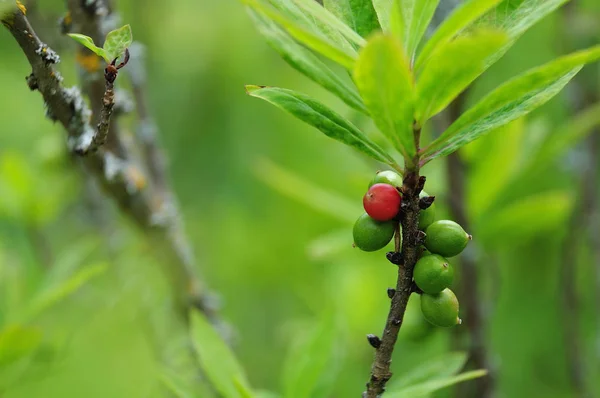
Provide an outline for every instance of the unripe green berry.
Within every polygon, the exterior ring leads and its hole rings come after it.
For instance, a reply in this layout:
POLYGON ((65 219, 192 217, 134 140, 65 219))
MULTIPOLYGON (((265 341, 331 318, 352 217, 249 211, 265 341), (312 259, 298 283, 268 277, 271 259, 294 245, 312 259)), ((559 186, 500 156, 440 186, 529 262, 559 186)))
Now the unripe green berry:
MULTIPOLYGON (((428 226, 432 224, 435 220, 435 202, 429 208, 420 210, 419 215, 419 230, 425 231, 428 226)), ((420 198, 430 196, 426 192, 422 191, 419 196, 420 198)))
POLYGON ((449 289, 447 288, 439 293, 434 295, 424 294, 421 295, 421 309, 425 319, 434 325, 441 327, 449 327, 462 323, 458 316, 459 310, 459 303, 454 293, 449 289))
POLYGON ((378 183, 382 183, 391 185, 398 188, 403 185, 403 181, 401 176, 397 173, 393 171, 388 170, 378 172, 369 185, 369 188, 374 185, 378 183))
POLYGON ((436 254, 432 254, 420 258, 415 265, 413 276, 416 284, 422 291, 428 294, 436 294, 449 287, 452 283, 454 275, 454 271, 446 259, 436 254))
POLYGON ((434 254, 438 254, 444 257, 452 257, 457 255, 462 252, 471 238, 460 225, 453 221, 449 220, 440 220, 431 224, 426 230, 426 234, 425 247, 434 254))
POLYGON ((394 234, 395 228, 393 221, 380 222, 373 219, 367 214, 365 213, 358 218, 354 225, 353 232, 354 242, 355 246, 364 251, 375 251, 383 248, 390 242, 394 234))

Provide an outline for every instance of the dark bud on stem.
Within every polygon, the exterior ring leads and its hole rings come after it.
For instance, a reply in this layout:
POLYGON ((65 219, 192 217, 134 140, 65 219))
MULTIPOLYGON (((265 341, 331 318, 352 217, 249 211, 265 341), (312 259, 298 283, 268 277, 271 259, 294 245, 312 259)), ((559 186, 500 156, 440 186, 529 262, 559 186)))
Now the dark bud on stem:
POLYGON ((378 349, 381 345, 381 339, 377 336, 373 334, 368 334, 367 337, 367 339, 370 345, 376 349, 378 349))
POLYGON ((418 231, 415 238, 416 239, 416 243, 417 245, 421 245, 425 243, 426 236, 427 236, 425 232, 421 231, 418 231))
POLYGON ((26 77, 26 80, 27 84, 31 91, 37 90, 39 88, 37 79, 33 73, 30 74, 30 75, 26 77))
POLYGON ((426 196, 428 197, 424 197, 419 200, 419 208, 422 210, 424 210, 430 207, 433 203, 435 199, 435 196, 426 196))
POLYGON ((396 290, 392 288, 388 288, 387 290, 387 294, 390 299, 392 299, 394 296, 396 292, 396 290))
POLYGON ((389 252, 386 254, 386 258, 393 264, 398 265, 402 265, 404 262, 403 254, 400 252, 389 252))

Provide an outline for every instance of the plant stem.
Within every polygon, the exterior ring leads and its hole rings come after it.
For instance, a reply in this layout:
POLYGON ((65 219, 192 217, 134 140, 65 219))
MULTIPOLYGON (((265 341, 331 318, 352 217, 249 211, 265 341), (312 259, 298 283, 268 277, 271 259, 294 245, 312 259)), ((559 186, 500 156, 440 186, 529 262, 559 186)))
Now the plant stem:
MULTIPOLYGON (((398 277, 395 292, 391 299, 391 304, 383 333, 381 337, 381 344, 376 349, 374 360, 372 365, 370 379, 367 385, 367 390, 363 393, 363 397, 370 398, 376 398, 384 392, 386 384, 392 375, 390 368, 392 356, 409 298, 413 291, 412 286, 413 270, 418 258, 418 242, 417 237, 419 233, 418 225, 419 221, 419 194, 425 181, 424 177, 419 177, 418 159, 412 163, 418 166, 411 168, 407 167, 403 182, 402 191, 403 203, 400 223, 402 235, 401 248, 398 233, 400 228, 397 227, 395 251, 401 253, 402 260, 398 266, 398 277)), ((420 129, 415 126, 415 140, 419 141, 420 129)))

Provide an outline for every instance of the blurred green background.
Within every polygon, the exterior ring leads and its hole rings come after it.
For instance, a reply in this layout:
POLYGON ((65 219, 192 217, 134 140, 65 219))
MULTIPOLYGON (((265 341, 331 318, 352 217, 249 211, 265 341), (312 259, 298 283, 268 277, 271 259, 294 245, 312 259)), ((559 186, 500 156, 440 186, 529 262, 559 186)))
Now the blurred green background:
MULTIPOLYGON (((238 0, 181 0, 177 2, 123 0, 116 2, 123 21, 132 24, 135 39, 147 45, 150 103, 170 165, 170 174, 180 202, 186 227, 207 284, 221 297, 221 314, 234 330, 234 348, 254 388, 278 392, 294 360, 288 355, 318 325, 326 325, 324 350, 330 352, 325 379, 335 377, 332 391, 315 392, 310 396, 357 397, 366 383, 373 352, 365 340, 366 333, 380 333, 389 307, 386 288, 395 285, 396 272, 380 253, 368 254, 352 249, 351 226, 362 210, 361 197, 378 166, 278 110, 244 95, 245 83, 294 88, 323 100, 356 122, 364 123, 332 96, 286 65, 258 34, 238 0), (335 195, 330 201, 318 187, 335 195)), ((179 374, 194 376, 193 366, 186 356, 185 343, 165 304, 168 294, 166 279, 145 238, 112 205, 85 186, 85 176, 66 152, 64 131, 45 118, 41 95, 29 91, 24 80, 31 68, 10 34, 0 31, 0 326, 0 395, 4 398, 71 397, 165 397, 159 378, 166 363, 179 374), (42 312, 32 313, 38 301, 67 276, 99 271, 71 295, 42 312), (27 358, 11 362, 11 354, 35 346, 27 358), (26 337, 11 341, 11 333, 26 337)), ((536 113, 465 148, 463 155, 467 163, 467 207, 472 220, 478 270, 482 274, 481 297, 488 323, 489 348, 498 373, 498 397, 578 397, 571 384, 565 325, 576 321, 587 388, 593 394, 600 394, 600 332, 594 254, 597 250, 584 226, 567 270, 574 273, 580 313, 576 319, 565 318, 562 304, 564 249, 571 213, 580 203, 578 175, 591 165, 583 145, 563 147, 528 176, 521 173, 540 145, 571 126, 573 91, 567 90, 536 113)), ((572 50, 564 39, 569 30, 558 11, 528 32, 509 53, 479 80, 470 95, 471 102, 513 75, 572 50)), ((396 375, 450 350, 452 330, 423 330, 417 312, 407 314, 415 320, 402 331, 393 366, 396 375)), ((31 17, 37 32, 63 56, 59 66, 67 85, 77 85, 73 43, 58 34, 55 23, 64 12, 62 1, 40 1, 39 14, 31 17)), ((444 160, 427 165, 428 192, 437 196, 438 215, 447 214, 452 188, 446 181, 444 160)), ((597 29, 600 18, 598 1, 589 0, 580 4, 597 29)), ((590 66, 584 80, 598 71, 598 64, 590 66)), ((136 118, 126 119, 133 130, 136 118)))

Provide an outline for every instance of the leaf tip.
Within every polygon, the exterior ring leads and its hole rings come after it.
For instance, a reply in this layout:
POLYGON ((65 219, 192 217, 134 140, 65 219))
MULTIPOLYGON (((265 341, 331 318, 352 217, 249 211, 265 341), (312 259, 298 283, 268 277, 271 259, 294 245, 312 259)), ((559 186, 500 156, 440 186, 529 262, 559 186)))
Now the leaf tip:
POLYGON ((245 88, 246 94, 251 95, 256 91, 262 89, 266 88, 269 86, 253 85, 246 85, 245 88))

